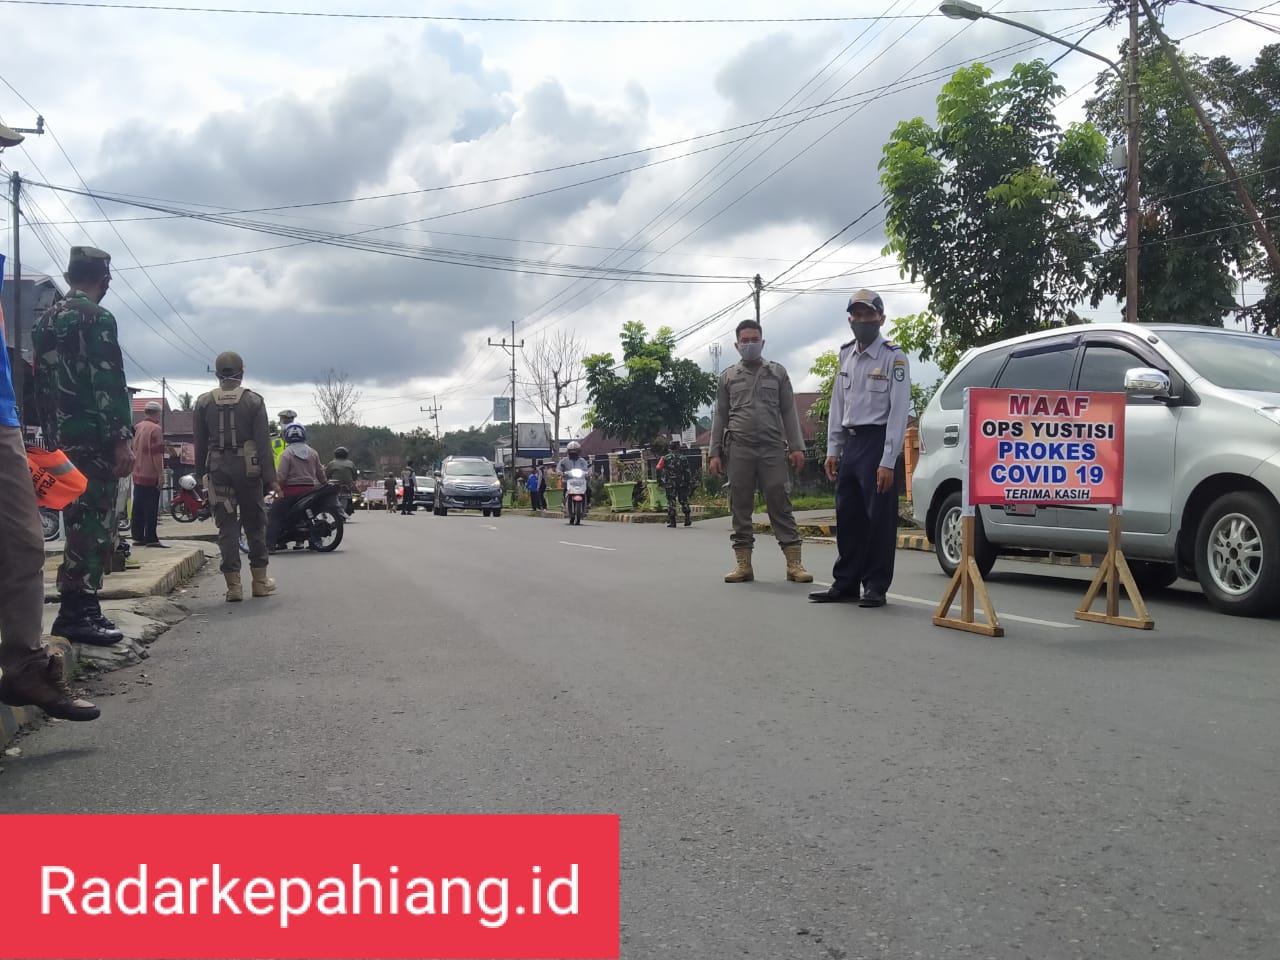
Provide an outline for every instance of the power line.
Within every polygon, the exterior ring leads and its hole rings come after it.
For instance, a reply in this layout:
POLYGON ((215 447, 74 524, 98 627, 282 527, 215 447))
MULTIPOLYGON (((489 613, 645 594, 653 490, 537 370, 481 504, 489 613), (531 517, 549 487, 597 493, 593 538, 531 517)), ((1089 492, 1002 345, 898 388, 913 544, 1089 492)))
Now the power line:
MULTIPOLYGON (((869 16, 763 18, 540 18, 351 13, 268 9, 248 9, 92 2, 67 0, 0 0, 4 4, 50 7, 60 7, 163 12, 276 16, 350 20, 538 24, 651 25, 780 24, 853 22, 877 19, 869 16)), ((1093 9, 1088 7, 1018 9, 1016 13, 1052 13, 1067 10, 1093 9)))

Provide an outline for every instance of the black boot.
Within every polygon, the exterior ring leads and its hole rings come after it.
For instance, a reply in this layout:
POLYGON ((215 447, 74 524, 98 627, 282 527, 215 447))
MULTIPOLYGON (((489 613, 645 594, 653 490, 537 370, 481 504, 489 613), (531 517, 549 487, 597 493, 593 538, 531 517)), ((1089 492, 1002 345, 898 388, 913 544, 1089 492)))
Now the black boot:
POLYGON ((687 527, 691 526, 692 521, 691 518, 691 513, 687 508, 684 512, 684 526, 687 527))
POLYGON ((86 596, 85 605, 89 619, 103 627, 108 632, 119 634, 119 638, 123 637, 122 632, 118 630, 117 625, 105 616, 101 608, 100 602, 97 596, 86 596))
POLYGON ((52 627, 52 633, 71 642, 99 646, 111 646, 123 639, 123 634, 117 630, 109 630, 92 618, 92 610, 87 604, 95 599, 78 593, 63 593, 59 614, 52 627))

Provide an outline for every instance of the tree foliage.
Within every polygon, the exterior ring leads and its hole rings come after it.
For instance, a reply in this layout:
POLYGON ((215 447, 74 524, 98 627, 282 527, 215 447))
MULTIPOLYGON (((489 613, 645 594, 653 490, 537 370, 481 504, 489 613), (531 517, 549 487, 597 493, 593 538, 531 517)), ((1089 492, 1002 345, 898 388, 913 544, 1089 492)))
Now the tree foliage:
MULTIPOLYGON (((1147 28, 1140 33, 1138 67, 1140 87, 1138 313, 1140 322, 1178 322, 1222 326, 1225 317, 1237 309, 1235 275, 1249 263, 1251 235, 1238 199, 1213 155, 1198 118, 1162 48, 1147 28)), ((1207 114, 1218 129, 1228 132, 1238 123, 1233 102, 1241 100, 1241 71, 1228 60, 1181 56, 1184 69, 1199 85, 1198 95, 1207 114)), ((1095 307, 1107 295, 1126 301, 1126 239, 1125 170, 1111 171, 1113 185, 1102 223, 1114 240, 1100 262, 1092 298, 1095 307)), ((1126 145, 1125 83, 1108 71, 1099 78, 1097 95, 1086 104, 1088 115, 1118 148, 1126 145)), ((1235 153, 1240 154, 1240 137, 1227 137, 1236 140, 1235 153)), ((1128 42, 1120 50, 1127 60, 1128 42)))
POLYGON ((330 368, 323 378, 316 382, 313 397, 316 406, 320 409, 322 422, 329 425, 350 424, 357 422, 356 407, 360 399, 361 395, 346 373, 330 368))
POLYGON ((194 399, 191 393, 185 392, 179 396, 179 410, 184 411, 189 411, 193 410, 194 403, 194 399))
POLYGON ((969 347, 1072 321, 1071 308, 1087 294, 1098 249, 1090 207, 1101 202, 1108 185, 1104 172, 1106 140, 1090 122, 1061 129, 1054 116, 1054 104, 1064 94, 1052 71, 1040 60, 1015 66, 1009 78, 991 83, 992 70, 980 63, 958 70, 939 95, 936 127, 919 117, 900 123, 884 148, 880 166, 886 202, 887 253, 898 257, 903 275, 924 283, 929 295, 929 321, 935 325, 934 335, 913 344, 924 360, 957 355, 969 347))
POLYGON ((611 353, 590 355, 584 359, 589 407, 583 423, 635 445, 647 445, 665 431, 683 429, 695 420, 699 407, 713 400, 717 387, 716 377, 702 370, 693 360, 677 357, 674 333, 670 327, 663 327, 649 340, 644 324, 638 321, 624 323, 621 335, 623 375, 611 353))

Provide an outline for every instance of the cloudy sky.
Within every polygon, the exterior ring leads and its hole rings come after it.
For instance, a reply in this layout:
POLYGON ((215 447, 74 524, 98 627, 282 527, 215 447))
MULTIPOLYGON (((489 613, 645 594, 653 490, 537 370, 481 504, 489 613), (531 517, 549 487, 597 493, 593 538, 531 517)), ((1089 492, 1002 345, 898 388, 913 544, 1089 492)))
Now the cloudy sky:
MULTIPOLYGON (((876 167, 882 145, 899 119, 934 115, 936 92, 958 65, 983 59, 1002 77, 1017 60, 1067 55, 1056 67, 1071 97, 1061 107, 1063 122, 1078 119, 1099 64, 1003 24, 959 22, 937 15, 935 0, 834 0, 703 2, 410 3, 405 0, 261 0, 258 9, 307 10, 331 16, 165 11, 0 0, 0 35, 10 39, 0 71, 0 119, 29 128, 40 112, 50 132, 2 155, 3 166, 37 183, 134 199, 134 206, 32 185, 22 243, 24 272, 61 273, 68 245, 90 242, 112 252, 115 279, 107 304, 118 317, 132 384, 154 393, 162 375, 180 392, 208 390, 214 353, 235 348, 274 411, 288 405, 313 418, 313 381, 333 367, 360 384, 362 422, 406 429, 430 424, 420 408, 439 402, 441 429, 480 424, 509 384, 509 354, 486 343, 514 335, 526 344, 568 330, 593 350, 616 350, 619 327, 629 318, 682 331, 681 352, 711 370, 717 342, 722 366, 733 361, 732 325, 752 312, 749 301, 700 326, 748 293, 754 273, 771 282, 879 201, 876 167), (810 18, 808 22, 676 23, 504 22, 494 18, 601 19, 810 18)), ((878 209, 763 293, 766 354, 787 364, 800 390, 814 385, 806 371, 816 354, 847 338, 843 297, 861 285, 882 291, 891 317, 919 310, 925 301, 879 253, 884 241, 878 209)), ((1275 34, 1189 3, 1169 10, 1165 28, 1191 52, 1250 60, 1275 34)), ((987 9, 1078 40, 1101 20, 1103 7, 1088 0, 1002 0, 987 9)), ((1099 27, 1085 46, 1116 58, 1121 32, 1099 27)), ((1280 27, 1280 3, 1238 0, 1266 22, 1280 27)), ((1093 318, 1118 320, 1116 306, 1103 305, 1093 318)))

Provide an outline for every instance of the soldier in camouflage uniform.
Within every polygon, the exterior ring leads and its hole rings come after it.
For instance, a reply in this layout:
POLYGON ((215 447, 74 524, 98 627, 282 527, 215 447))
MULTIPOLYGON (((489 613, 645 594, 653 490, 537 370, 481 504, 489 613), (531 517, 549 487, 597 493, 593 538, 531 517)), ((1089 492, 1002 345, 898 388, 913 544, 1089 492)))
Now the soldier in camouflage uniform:
POLYGON ((676 527, 676 504, 678 499, 683 509, 684 519, 684 526, 691 526, 691 510, 689 499, 693 482, 692 472, 679 440, 673 440, 669 450, 665 452, 658 465, 658 478, 664 488, 667 499, 667 527, 676 527))
POLYGON ((253 597, 265 597, 274 593, 276 584, 268 575, 267 518, 264 496, 269 488, 278 497, 284 495, 277 479, 265 404, 260 394, 243 387, 244 363, 238 354, 227 351, 217 356, 214 366, 220 388, 201 395, 195 403, 193 420, 196 465, 210 498, 217 527, 227 602, 239 602, 243 599, 239 534, 242 527, 248 544, 253 597))
POLYGON ((32 326, 36 398, 47 446, 62 449, 89 481, 84 495, 63 510, 66 538, 63 561, 56 577, 62 605, 51 632, 74 642, 109 646, 122 639, 122 633, 102 613, 98 598, 104 574, 110 570, 116 546, 119 479, 131 475, 134 459, 132 448, 132 414, 114 316, 100 304, 110 285, 110 255, 93 247, 72 247, 65 277, 70 289, 67 297, 51 306, 32 326))

